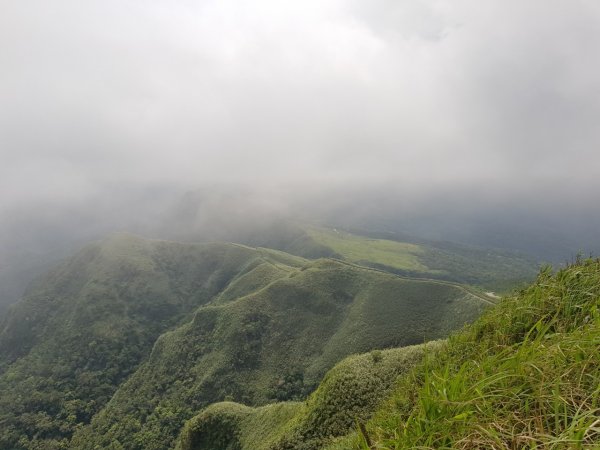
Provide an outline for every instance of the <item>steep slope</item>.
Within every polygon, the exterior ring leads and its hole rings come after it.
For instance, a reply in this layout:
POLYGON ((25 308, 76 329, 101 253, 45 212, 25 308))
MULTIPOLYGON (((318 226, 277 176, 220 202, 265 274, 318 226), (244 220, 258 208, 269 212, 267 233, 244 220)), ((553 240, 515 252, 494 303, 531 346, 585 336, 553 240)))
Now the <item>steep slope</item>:
POLYGON ((364 432, 352 435, 328 446, 328 450, 364 450, 366 441, 374 448, 415 449, 477 449, 481 448, 512 449, 598 449, 600 443, 600 260, 583 260, 553 275, 548 269, 543 270, 533 285, 489 311, 465 331, 451 338, 447 348, 430 356, 409 375, 402 378, 392 395, 367 426, 364 432))
POLYGON ((91 419, 112 396, 119 384, 128 377, 149 353, 157 337, 166 330, 183 321, 190 312, 217 296, 227 287, 240 295, 256 290, 256 283, 248 283, 247 273, 260 273, 262 285, 287 274, 293 268, 287 264, 304 264, 301 259, 229 244, 186 245, 169 242, 144 240, 130 235, 120 234, 100 243, 90 245, 68 261, 52 271, 31 288, 23 300, 14 306, 0 328, 0 448, 12 449, 27 448, 64 448, 73 432, 91 419))
POLYGON ((543 270, 533 285, 489 310, 477 321, 444 343, 431 346, 426 353, 418 348, 404 348, 352 357, 337 365, 305 403, 280 403, 258 408, 250 408, 234 403, 213 404, 186 423, 178 444, 180 450, 285 450, 446 449, 600 449, 600 260, 584 260, 554 274, 548 269, 543 270), (363 421, 372 415, 379 402, 378 410, 365 426, 363 421))
MULTIPOLYGON (((275 401, 304 399, 336 363, 351 354, 383 348, 416 344, 442 337, 477 317, 491 303, 489 298, 465 287, 440 280, 412 279, 334 259, 311 261, 279 251, 233 244, 189 244, 147 240, 122 233, 88 247, 38 281, 0 324, 0 448, 20 449, 97 448, 158 449, 171 448, 184 422, 210 403, 231 400, 259 406, 275 401)), ((316 243, 308 253, 329 252, 329 248, 316 243)), ((303 236, 292 245, 305 245, 303 236)), ((282 406, 289 414, 294 408, 282 406)))
POLYGON ((91 425, 78 431, 72 442, 72 448, 166 449, 171 447, 184 421, 208 404, 228 399, 258 406, 276 400, 302 399, 316 386, 328 369, 348 355, 373 349, 414 344, 445 336, 452 330, 476 318, 487 305, 482 299, 455 285, 419 280, 410 280, 332 260, 318 260, 288 274, 251 294, 233 299, 224 295, 216 301, 197 310, 193 320, 164 335, 157 341, 149 358, 119 389, 109 403, 92 421, 91 425))
POLYGON ((186 423, 178 443, 178 450, 213 450, 220 449, 253 450, 319 448, 334 437, 346 435, 359 423, 363 423, 370 418, 375 409, 391 390, 397 377, 414 367, 425 355, 441 345, 440 341, 432 343, 381 351, 377 350, 367 354, 352 356, 345 359, 328 372, 316 391, 312 393, 306 402, 282 402, 255 408, 229 402, 213 404, 186 423))

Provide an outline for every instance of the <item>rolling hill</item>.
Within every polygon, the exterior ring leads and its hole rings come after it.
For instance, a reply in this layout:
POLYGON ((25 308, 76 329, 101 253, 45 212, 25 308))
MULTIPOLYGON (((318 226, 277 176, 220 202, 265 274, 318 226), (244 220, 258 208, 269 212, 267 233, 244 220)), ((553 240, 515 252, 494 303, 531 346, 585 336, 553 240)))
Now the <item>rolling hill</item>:
POLYGON ((515 251, 485 248, 443 241, 426 240, 405 234, 338 228, 286 221, 278 221, 245 237, 242 242, 255 247, 275 248, 291 254, 311 259, 323 257, 340 259, 402 275, 419 278, 432 278, 476 286, 482 290, 509 294, 517 285, 525 286, 534 280, 540 264, 531 257, 515 251))
POLYGON ((547 268, 540 273, 536 282, 490 309, 479 319, 443 343, 430 344, 428 351, 423 351, 423 346, 376 352, 350 358, 335 366, 305 403, 279 403, 254 409, 231 403, 214 404, 186 423, 178 444, 179 450, 264 450, 362 450, 378 448, 389 449, 598 449, 600 445, 600 260, 582 260, 554 274, 547 268))
POLYGON ((431 278, 456 282, 476 286, 483 290, 509 293, 516 285, 525 285, 535 278, 538 265, 531 259, 519 253, 495 249, 488 249, 447 242, 421 240, 407 235, 401 236, 389 233, 351 232, 333 228, 321 228, 305 225, 302 229, 313 243, 312 247, 330 250, 332 256, 363 265, 377 268, 394 273, 419 278, 431 278))
POLYGON ((211 300, 233 282, 235 278, 253 270, 260 273, 265 282, 286 274, 287 263, 299 263, 303 261, 287 256, 281 258, 275 251, 272 258, 268 253, 230 244, 186 245, 160 241, 149 241, 122 233, 100 243, 89 245, 65 263, 57 267, 31 287, 23 300, 14 306, 2 323, 0 331, 0 420, 3 424, 0 448, 34 448, 33 442, 43 442, 43 448, 59 448, 82 423, 86 423, 111 398, 119 384, 126 379, 149 354, 156 340, 163 332, 181 322, 195 309, 211 300))
POLYGON ((331 258, 312 261, 280 251, 233 244, 185 244, 144 239, 122 233, 89 246, 39 280, 1 323, 0 334, 0 447, 15 449, 103 448, 162 449, 172 446, 184 422, 210 403, 229 400, 258 405, 284 400, 302 400, 316 387, 327 370, 351 354, 383 348, 416 344, 442 337, 479 316, 490 300, 470 289, 450 282, 407 278, 331 258))
POLYGON ((116 444, 133 449, 169 449, 185 420, 210 403, 229 399, 251 405, 259 405, 278 400, 301 400, 316 387, 327 370, 348 355, 373 349, 409 345, 443 337, 466 322, 474 320, 487 305, 483 300, 458 286, 418 280, 411 280, 330 260, 317 260, 250 294, 234 299, 217 298, 214 303, 198 309, 191 321, 161 336, 157 341, 149 358, 117 391, 111 400, 86 427, 77 432, 72 442, 73 448, 105 448, 116 444))

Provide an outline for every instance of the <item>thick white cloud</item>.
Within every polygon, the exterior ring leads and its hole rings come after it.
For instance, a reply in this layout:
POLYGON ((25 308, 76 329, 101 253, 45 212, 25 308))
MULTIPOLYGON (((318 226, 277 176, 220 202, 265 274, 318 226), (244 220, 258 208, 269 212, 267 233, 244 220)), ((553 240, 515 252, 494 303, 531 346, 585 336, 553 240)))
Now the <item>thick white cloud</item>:
POLYGON ((599 189, 600 97, 600 6, 593 0, 471 1, 359 1, 309 0, 300 2, 262 1, 79 1, 3 0, 0 27, 0 207, 48 199, 81 200, 119 185, 123 188, 160 184, 190 189, 215 182, 242 182, 269 188, 291 186, 389 186, 404 192, 445 192, 486 186, 516 200, 529 193, 568 186, 575 194, 599 189))

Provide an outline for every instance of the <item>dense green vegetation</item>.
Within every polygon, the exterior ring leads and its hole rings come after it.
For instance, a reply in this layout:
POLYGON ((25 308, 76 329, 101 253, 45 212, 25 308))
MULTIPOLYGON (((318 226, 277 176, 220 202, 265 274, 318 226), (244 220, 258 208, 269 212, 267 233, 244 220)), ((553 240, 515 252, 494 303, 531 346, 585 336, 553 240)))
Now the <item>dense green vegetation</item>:
POLYGON ((117 391, 109 403, 92 421, 91 426, 81 429, 71 443, 76 448, 101 448, 162 449, 171 447, 185 420, 208 404, 228 399, 253 405, 260 405, 279 400, 299 400, 305 398, 318 384, 328 369, 348 355, 373 349, 413 344, 445 336, 465 322, 476 318, 486 305, 483 301, 456 286, 402 279, 392 275, 328 260, 317 260, 253 293, 233 300, 219 301, 198 309, 192 320, 158 339, 149 358, 117 391))
POLYGON ((365 429, 331 445, 327 450, 364 449, 367 441, 373 448, 392 449, 474 449, 478 448, 579 449, 600 447, 600 260, 586 260, 578 262, 554 275, 547 269, 541 272, 536 283, 492 309, 463 332, 452 337, 446 349, 431 355, 407 376, 401 378, 393 394, 365 429))
POLYGON ((219 403, 207 408, 187 423, 178 444, 181 450, 223 449, 238 450, 254 449, 261 450, 316 449, 339 450, 397 449, 600 449, 600 260, 581 260, 555 274, 548 269, 543 270, 534 284, 502 302, 460 333, 451 336, 447 343, 433 346, 426 352, 418 348, 407 348, 352 357, 337 365, 305 403, 282 403, 254 409, 231 403, 219 403))
POLYGON ((335 437, 347 435, 358 423, 363 424, 371 415, 380 402, 391 390, 397 377, 416 365, 425 354, 440 346, 439 342, 381 351, 376 350, 366 354, 352 356, 344 360, 327 373, 317 390, 304 403, 292 402, 277 403, 257 408, 250 408, 234 403, 215 403, 187 422, 177 447, 181 450, 236 449, 241 450, 292 450, 310 448, 320 448, 335 437))
POLYGON ((331 259, 311 261, 279 251, 232 244, 186 244, 146 240, 129 235, 119 235, 89 246, 38 281, 0 324, 0 448, 13 449, 111 448, 164 449, 173 445, 183 423, 209 404, 227 399, 256 405, 285 400, 303 400, 316 386, 327 371, 347 355, 379 348, 409 345, 443 337, 464 323, 476 319, 488 303, 461 286, 425 280, 413 280, 331 259))
MULTIPOLYGON (((55 269, 37 283, 3 321, 0 334, 0 448, 68 448, 68 441, 73 432, 91 419, 110 399, 118 387, 148 355, 159 334, 183 321, 194 309, 210 300, 249 271, 258 271, 262 265, 284 267, 277 254, 271 257, 266 252, 225 244, 186 245, 166 242, 145 240, 128 235, 117 235, 104 242, 90 245, 64 264, 55 269)), ((277 276, 276 271, 262 275, 270 280, 277 276)))

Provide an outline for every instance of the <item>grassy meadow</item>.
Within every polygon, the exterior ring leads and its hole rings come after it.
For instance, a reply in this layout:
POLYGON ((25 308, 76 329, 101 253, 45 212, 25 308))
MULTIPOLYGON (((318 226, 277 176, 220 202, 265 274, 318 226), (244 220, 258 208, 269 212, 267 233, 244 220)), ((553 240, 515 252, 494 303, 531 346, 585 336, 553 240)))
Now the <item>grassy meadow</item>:
POLYGON ((413 240, 405 242, 351 233, 337 229, 305 226, 304 233, 320 247, 329 249, 332 257, 410 277, 429 278, 451 281, 476 287, 484 291, 493 291, 506 294, 511 292, 516 286, 524 286, 534 280, 539 266, 533 261, 519 254, 512 252, 486 249, 445 242, 423 241, 413 240))

